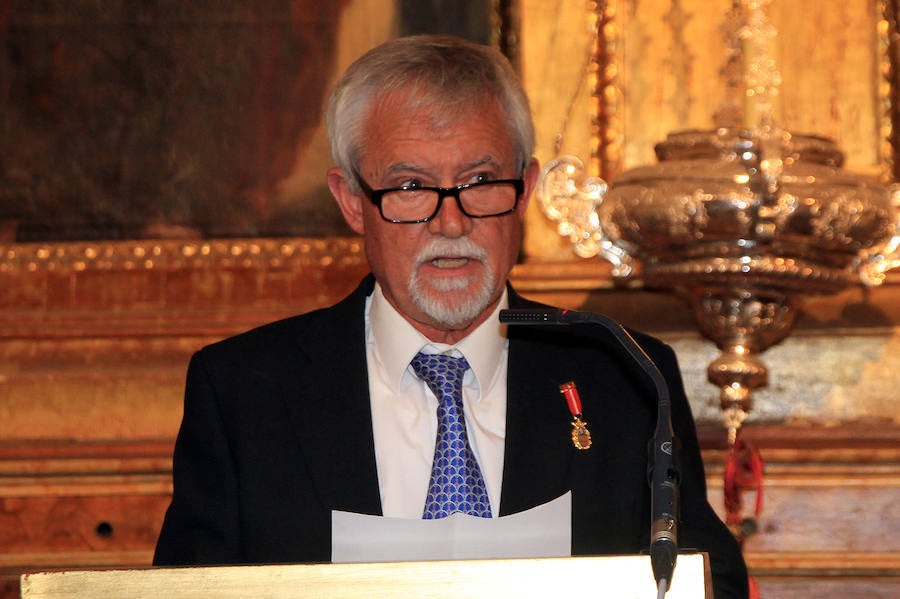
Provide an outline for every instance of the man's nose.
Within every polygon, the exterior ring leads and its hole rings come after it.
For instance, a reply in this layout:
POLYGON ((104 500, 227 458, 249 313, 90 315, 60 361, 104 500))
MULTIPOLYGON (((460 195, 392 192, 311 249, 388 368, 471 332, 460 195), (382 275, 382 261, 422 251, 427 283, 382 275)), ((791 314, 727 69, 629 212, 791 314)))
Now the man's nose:
POLYGON ((443 200, 435 217, 428 222, 429 229, 432 233, 441 235, 445 237, 454 238, 464 236, 470 232, 473 224, 472 219, 464 214, 460 206, 460 201, 458 195, 448 194, 443 200))

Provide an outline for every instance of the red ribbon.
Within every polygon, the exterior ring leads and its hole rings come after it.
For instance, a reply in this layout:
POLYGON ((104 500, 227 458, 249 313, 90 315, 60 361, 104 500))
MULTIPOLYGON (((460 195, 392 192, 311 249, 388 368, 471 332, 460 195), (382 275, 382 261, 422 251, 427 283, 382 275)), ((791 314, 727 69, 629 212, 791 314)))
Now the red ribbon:
POLYGON ((568 406, 573 418, 580 416, 582 413, 582 407, 579 393, 573 380, 560 385, 560 391, 565 398, 568 406))

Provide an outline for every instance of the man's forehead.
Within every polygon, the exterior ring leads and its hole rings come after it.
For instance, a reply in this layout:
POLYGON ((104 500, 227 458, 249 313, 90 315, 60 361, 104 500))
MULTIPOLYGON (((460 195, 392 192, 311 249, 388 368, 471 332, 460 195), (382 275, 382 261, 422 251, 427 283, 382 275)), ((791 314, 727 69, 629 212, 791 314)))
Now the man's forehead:
POLYGON ((384 114, 397 113, 410 116, 427 121, 436 127, 450 127, 475 115, 493 111, 502 111, 498 98, 486 92, 479 94, 455 94, 446 90, 408 85, 403 87, 386 90, 377 95, 368 116, 369 119, 383 118, 384 114))
POLYGON ((451 166, 458 174, 480 168, 495 170, 503 169, 510 160, 514 160, 514 144, 498 105, 495 101, 486 102, 474 100, 467 104, 448 103, 437 100, 425 102, 393 94, 382 101, 375 102, 368 116, 361 141, 359 161, 374 160, 379 163, 376 168, 383 175, 397 172, 430 174, 439 162, 444 167, 451 166))
MULTIPOLYGON (((431 168, 428 164, 413 159, 411 160, 400 160, 387 164, 384 168, 385 174, 398 173, 426 173, 430 172, 431 168)), ((500 166, 500 161, 493 155, 488 154, 474 159, 461 161, 457 166, 459 170, 475 170, 483 168, 496 168, 500 166)))

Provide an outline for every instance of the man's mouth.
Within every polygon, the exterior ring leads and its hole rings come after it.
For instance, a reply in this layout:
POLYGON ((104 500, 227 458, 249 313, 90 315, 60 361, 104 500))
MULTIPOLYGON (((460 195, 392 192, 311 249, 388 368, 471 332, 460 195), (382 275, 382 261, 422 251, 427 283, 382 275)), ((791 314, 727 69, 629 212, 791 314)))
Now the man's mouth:
POLYGON ((452 240, 448 239, 437 239, 432 241, 419 251, 415 261, 416 267, 428 265, 436 269, 445 269, 449 271, 459 269, 485 262, 487 258, 487 252, 479 245, 466 238, 452 240))
POLYGON ((466 257, 436 257, 429 262, 437 268, 457 268, 465 265, 471 260, 466 257))

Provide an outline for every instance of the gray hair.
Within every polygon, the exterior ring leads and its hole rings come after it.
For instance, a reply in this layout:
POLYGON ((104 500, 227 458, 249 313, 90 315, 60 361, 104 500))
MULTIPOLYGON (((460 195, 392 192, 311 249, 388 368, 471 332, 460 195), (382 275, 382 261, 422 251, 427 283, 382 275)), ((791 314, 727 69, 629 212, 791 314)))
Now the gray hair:
MULTIPOLYGON (((441 113, 459 117, 471 111, 473 104, 489 99, 497 102, 507 119, 507 126, 516 151, 520 167, 524 168, 533 155, 535 134, 528 100, 517 75, 508 60, 497 49, 451 36, 437 35, 419 35, 394 39, 374 48, 353 63, 342 76, 330 97, 326 118, 333 160, 349 177, 357 171, 362 149, 361 134, 372 107, 392 91, 402 89, 407 92, 410 108, 429 106, 440 107, 441 113)), ((356 181, 350 180, 350 185, 355 189, 356 181)))

